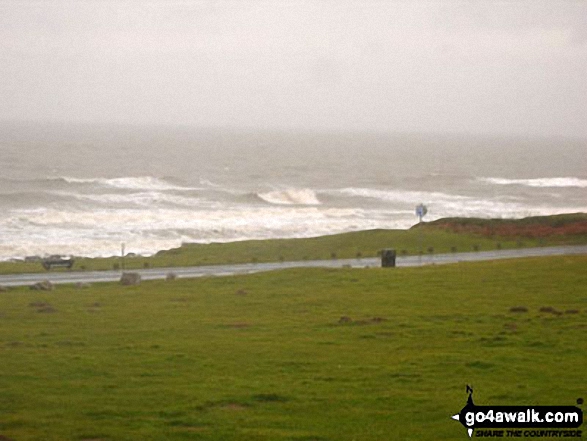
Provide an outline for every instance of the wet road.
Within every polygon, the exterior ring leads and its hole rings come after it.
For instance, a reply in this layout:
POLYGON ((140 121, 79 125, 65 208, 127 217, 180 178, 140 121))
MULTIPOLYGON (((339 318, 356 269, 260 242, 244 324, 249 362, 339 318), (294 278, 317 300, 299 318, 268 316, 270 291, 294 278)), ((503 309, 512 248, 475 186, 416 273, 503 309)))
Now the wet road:
MULTIPOLYGON (((381 266, 380 258, 364 258, 362 259, 345 259, 247 264, 240 264, 205 266, 172 268, 159 268, 132 270, 141 274, 142 280, 164 279, 169 272, 173 272, 178 278, 190 278, 206 276, 220 276, 261 272, 290 268, 307 267, 324 267, 333 268, 350 267, 359 268, 381 266)), ((398 257, 395 264, 399 267, 404 267, 426 265, 514 258, 540 256, 587 254, 587 245, 581 246, 568 246, 472 252, 468 253, 435 254, 431 255, 398 257)), ((0 275, 0 285, 5 286, 31 285, 44 280, 48 280, 55 284, 72 283, 91 283, 117 281, 121 278, 121 271, 60 272, 53 272, 7 275, 0 275)))

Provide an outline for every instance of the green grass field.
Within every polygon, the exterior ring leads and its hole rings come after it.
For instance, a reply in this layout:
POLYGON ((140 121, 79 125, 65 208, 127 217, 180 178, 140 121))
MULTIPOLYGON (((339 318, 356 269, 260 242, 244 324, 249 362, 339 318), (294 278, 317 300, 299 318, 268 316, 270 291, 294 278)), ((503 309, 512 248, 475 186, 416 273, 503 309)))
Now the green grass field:
MULTIPOLYGON (((444 219, 416 226, 406 230, 376 230, 352 232, 311 238, 291 239, 253 240, 226 243, 188 244, 176 249, 162 251, 151 257, 128 257, 124 259, 124 267, 128 269, 151 267, 177 267, 221 264, 311 260, 374 257, 384 248, 393 248, 401 255, 415 255, 419 253, 438 253, 463 252, 545 246, 587 244, 587 214, 579 213, 512 220, 500 219, 485 220, 481 219, 444 219)), ((119 269, 123 264, 122 259, 115 257, 99 259, 76 259, 73 271, 119 269)), ((0 262, 0 273, 45 272, 40 263, 0 262)), ((59 267, 51 271, 68 271, 59 267)))
POLYGON ((463 426, 450 419, 466 402, 465 384, 474 385, 476 404, 527 405, 574 405, 577 397, 587 398, 585 375, 587 363, 587 256, 524 259, 395 269, 299 269, 242 276, 145 282, 132 288, 109 283, 82 289, 61 285, 51 292, 32 291, 23 287, 0 293, 0 435, 19 441, 36 440, 110 441, 115 440, 443 440, 468 439, 463 426), (509 312, 512 307, 526 306, 527 312, 509 312), (539 312, 542 307, 553 307, 555 312, 539 312))

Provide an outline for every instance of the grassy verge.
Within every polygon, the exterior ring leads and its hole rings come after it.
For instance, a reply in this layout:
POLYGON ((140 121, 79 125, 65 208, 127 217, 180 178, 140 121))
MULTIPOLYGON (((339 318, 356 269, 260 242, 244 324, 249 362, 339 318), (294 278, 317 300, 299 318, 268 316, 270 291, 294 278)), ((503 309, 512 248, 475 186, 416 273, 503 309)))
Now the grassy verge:
MULTIPOLYGON (((151 257, 128 257, 124 259, 124 268, 133 269, 155 267, 172 267, 240 263, 244 263, 374 257, 384 248, 395 248, 400 255, 412 255, 420 253, 445 253, 560 245, 587 244, 587 214, 572 214, 514 220, 446 219, 415 226, 408 230, 376 230, 353 232, 312 238, 296 239, 254 240, 227 243, 187 244, 179 248, 160 252, 151 257)), ((119 269, 123 263, 120 258, 95 259, 77 259, 72 270, 98 270, 119 269)), ((45 272, 40 263, 1 262, 0 273, 45 272)), ((51 271, 68 271, 64 269, 54 269, 51 271)))
POLYGON ((476 404, 528 405, 574 405, 577 398, 585 396, 584 373, 587 355, 587 256, 524 259, 399 269, 299 269, 234 277, 148 282, 134 288, 102 283, 83 290, 64 285, 46 293, 19 288, 0 294, 0 435, 19 440, 276 440, 367 440, 466 439, 464 427, 449 418, 466 404, 465 383, 474 385, 476 404), (525 307, 527 312, 512 312, 511 307, 525 307))

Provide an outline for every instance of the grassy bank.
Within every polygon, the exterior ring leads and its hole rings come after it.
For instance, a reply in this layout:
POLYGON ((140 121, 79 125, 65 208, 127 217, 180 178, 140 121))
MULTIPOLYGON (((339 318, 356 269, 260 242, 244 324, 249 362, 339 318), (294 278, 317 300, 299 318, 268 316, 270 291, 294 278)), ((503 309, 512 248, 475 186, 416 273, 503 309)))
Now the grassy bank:
POLYGON ((64 285, 46 293, 19 288, 0 294, 0 434, 18 441, 37 440, 316 440, 467 439, 463 426, 449 418, 466 404, 465 384, 474 385, 476 404, 526 405, 574 405, 577 398, 585 396, 587 305, 587 256, 524 259, 399 269, 300 269, 234 277, 149 282, 135 288, 102 283, 83 290, 64 285), (525 307, 527 312, 510 312, 511 307, 525 307))
MULTIPOLYGON (((301 239, 252 240, 228 243, 188 244, 176 249, 160 252, 151 257, 126 257, 123 263, 121 258, 95 259, 77 259, 72 270, 99 270, 118 269, 124 264, 125 268, 132 269, 151 267, 170 267, 241 263, 333 259, 365 257, 376 257, 382 248, 395 248, 400 255, 414 255, 420 253, 443 253, 558 245, 587 244, 587 214, 571 214, 513 220, 494 219, 490 220, 453 218, 422 224, 407 230, 372 230, 301 239)), ((0 264, 0 273, 45 272, 40 263, 4 262, 0 264)), ((55 269, 51 271, 66 271, 63 269, 55 269)))

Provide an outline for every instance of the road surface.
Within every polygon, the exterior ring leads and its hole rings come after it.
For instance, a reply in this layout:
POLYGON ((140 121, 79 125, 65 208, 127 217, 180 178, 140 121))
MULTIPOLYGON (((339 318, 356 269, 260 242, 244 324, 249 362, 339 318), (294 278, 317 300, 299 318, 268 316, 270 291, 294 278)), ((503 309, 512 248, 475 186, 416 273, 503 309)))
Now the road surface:
MULTIPOLYGON (((186 267, 141 269, 130 271, 140 273, 143 280, 164 279, 169 272, 173 272, 179 278, 190 278, 206 276, 220 276, 252 273, 298 267, 323 267, 334 268, 349 267, 360 268, 381 266, 380 258, 363 258, 361 259, 347 259, 243 264, 186 267)), ((396 266, 401 267, 501 259, 540 256, 587 254, 587 245, 581 246, 567 246, 472 252, 467 253, 434 254, 419 256, 397 256, 396 266)), ((4 275, 0 275, 0 286, 12 286, 31 285, 41 281, 48 280, 55 284, 72 283, 92 283, 118 281, 121 276, 121 271, 93 271, 79 272, 73 271, 4 275)))

